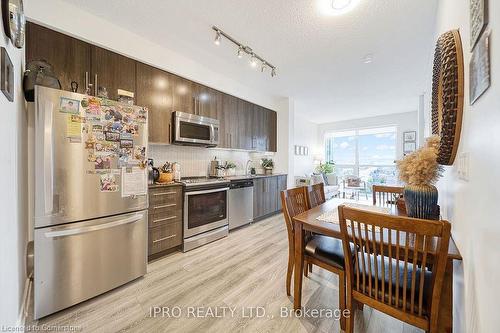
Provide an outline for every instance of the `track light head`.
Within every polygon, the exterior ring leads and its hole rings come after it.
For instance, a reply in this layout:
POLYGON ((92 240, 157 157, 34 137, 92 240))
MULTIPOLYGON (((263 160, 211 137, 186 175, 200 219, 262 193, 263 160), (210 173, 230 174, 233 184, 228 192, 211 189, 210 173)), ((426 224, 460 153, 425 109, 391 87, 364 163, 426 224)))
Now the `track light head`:
POLYGON ((251 59, 250 62, 251 67, 256 67, 257 65, 257 60, 255 56, 256 55, 252 53, 251 59))
POLYGON ((243 56, 244 50, 243 52, 243 47, 241 44, 238 49, 237 56, 237 57, 241 59, 243 56))
POLYGON ((261 72, 264 72, 267 65, 267 64, 264 60, 261 65, 261 72))
POLYGON ((272 67, 271 74, 272 77, 275 77, 277 75, 276 70, 276 68, 274 67, 272 67))
POLYGON ((214 42, 215 45, 220 45, 221 41, 221 35, 220 31, 217 30, 216 32, 216 36, 214 42))

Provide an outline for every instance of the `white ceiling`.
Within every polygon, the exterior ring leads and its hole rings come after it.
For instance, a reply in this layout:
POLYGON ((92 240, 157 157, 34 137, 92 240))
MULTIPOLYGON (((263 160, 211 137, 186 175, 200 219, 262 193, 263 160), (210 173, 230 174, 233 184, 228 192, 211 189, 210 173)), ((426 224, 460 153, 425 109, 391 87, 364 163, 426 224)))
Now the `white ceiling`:
POLYGON ((432 52, 435 14, 438 0, 364 0, 351 12, 342 16, 325 16, 318 12, 317 0, 209 0, 146 0, 64 0, 186 56, 251 87, 274 95, 292 97, 296 102, 296 111, 319 123, 416 110, 418 97, 428 86, 426 73, 432 52), (251 69, 247 60, 237 59, 234 45, 223 41, 218 48, 213 43, 214 35, 211 25, 217 26, 240 41, 249 45, 259 54, 278 67, 278 76, 273 78, 257 69, 251 69), (373 62, 369 64, 362 63, 366 54, 373 54, 373 62))

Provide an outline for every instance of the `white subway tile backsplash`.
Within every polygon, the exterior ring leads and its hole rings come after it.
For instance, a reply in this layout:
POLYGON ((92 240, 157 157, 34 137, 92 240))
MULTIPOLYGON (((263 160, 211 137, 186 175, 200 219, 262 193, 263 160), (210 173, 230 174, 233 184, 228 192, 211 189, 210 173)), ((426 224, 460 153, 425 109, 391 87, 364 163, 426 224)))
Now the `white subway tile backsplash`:
MULTIPOLYGON (((196 147, 172 145, 149 145, 148 157, 154 159, 154 166, 161 166, 166 161, 180 163, 181 177, 186 177, 207 176, 208 174, 210 161, 215 157, 222 162, 229 161, 236 163, 236 169, 233 174, 240 175, 245 174, 245 167, 248 160, 252 161, 251 165, 257 169, 257 173, 263 173, 260 164, 260 160, 264 157, 264 153, 253 152, 233 150, 217 149, 211 149, 200 147, 196 147)), ((271 157, 268 152, 266 158, 271 157)))

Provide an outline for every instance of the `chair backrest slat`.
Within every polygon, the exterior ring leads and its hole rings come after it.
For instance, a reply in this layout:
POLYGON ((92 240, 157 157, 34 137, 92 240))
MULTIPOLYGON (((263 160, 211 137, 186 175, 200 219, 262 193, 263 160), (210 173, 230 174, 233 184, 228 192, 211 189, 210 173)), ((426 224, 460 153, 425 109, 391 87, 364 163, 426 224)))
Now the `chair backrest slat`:
POLYGON ((425 273, 427 269, 426 265, 427 263, 427 248, 429 245, 428 236, 423 235, 423 249, 421 267, 422 270, 419 281, 419 292, 418 311, 418 315, 421 316, 422 314, 423 299, 424 279, 425 273))
POLYGON ((285 190, 281 192, 281 198, 284 216, 289 236, 293 237, 293 218, 299 214, 309 209, 308 202, 306 195, 305 186, 296 188, 285 190))
MULTIPOLYGON (((381 263, 380 267, 381 273, 381 281, 385 281, 385 268, 384 261, 385 263, 384 246, 384 230, 382 227, 380 230, 380 249, 381 263)), ((381 283, 381 298, 382 302, 386 303, 385 287, 385 283, 381 283)))
POLYGON ((354 290, 376 301, 374 305, 389 306, 395 309, 402 319, 409 315, 418 316, 425 319, 424 312, 428 313, 439 304, 439 298, 443 280, 450 236, 450 224, 446 221, 423 220, 377 213, 348 207, 341 205, 339 209, 339 217, 346 263, 346 278, 350 280, 354 290), (424 300, 424 295, 432 295, 432 300, 424 300), (429 262, 433 265, 432 269, 428 270, 429 262), (349 243, 355 243, 352 248, 349 243))
POLYGON ((324 183, 317 183, 319 184, 310 185, 306 187, 308 203, 309 207, 312 208, 317 206, 325 202, 324 183))
MULTIPOLYGON (((375 287, 374 291, 374 295, 375 299, 378 299, 379 285, 378 265, 378 264, 377 260, 374 260, 374 283, 375 287)), ((375 242, 375 232, 374 228, 371 228, 372 240, 371 244, 372 246, 372 251, 374 258, 377 258, 377 246, 375 242)))
POLYGON ((395 205, 398 197, 403 194, 404 189, 403 187, 389 186, 377 185, 373 185, 372 188, 373 205, 385 207, 391 207, 395 205))

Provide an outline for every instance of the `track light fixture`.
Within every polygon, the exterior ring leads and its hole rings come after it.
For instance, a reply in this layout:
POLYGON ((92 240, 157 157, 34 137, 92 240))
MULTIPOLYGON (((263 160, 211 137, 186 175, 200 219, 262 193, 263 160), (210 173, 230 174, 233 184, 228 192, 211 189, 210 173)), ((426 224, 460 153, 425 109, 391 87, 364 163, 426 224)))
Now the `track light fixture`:
POLYGON ((277 75, 276 71, 276 67, 260 56, 255 53, 250 47, 243 44, 239 42, 215 26, 212 27, 216 34, 214 42, 216 45, 220 45, 222 38, 223 37, 230 41, 238 47, 237 54, 237 58, 242 58, 246 54, 250 56, 250 66, 253 68, 257 67, 258 61, 262 62, 261 63, 261 72, 264 72, 267 66, 271 69, 271 76, 274 77, 277 75))
POLYGON ((214 42, 215 45, 220 45, 221 41, 221 34, 219 30, 216 30, 216 36, 214 42))

